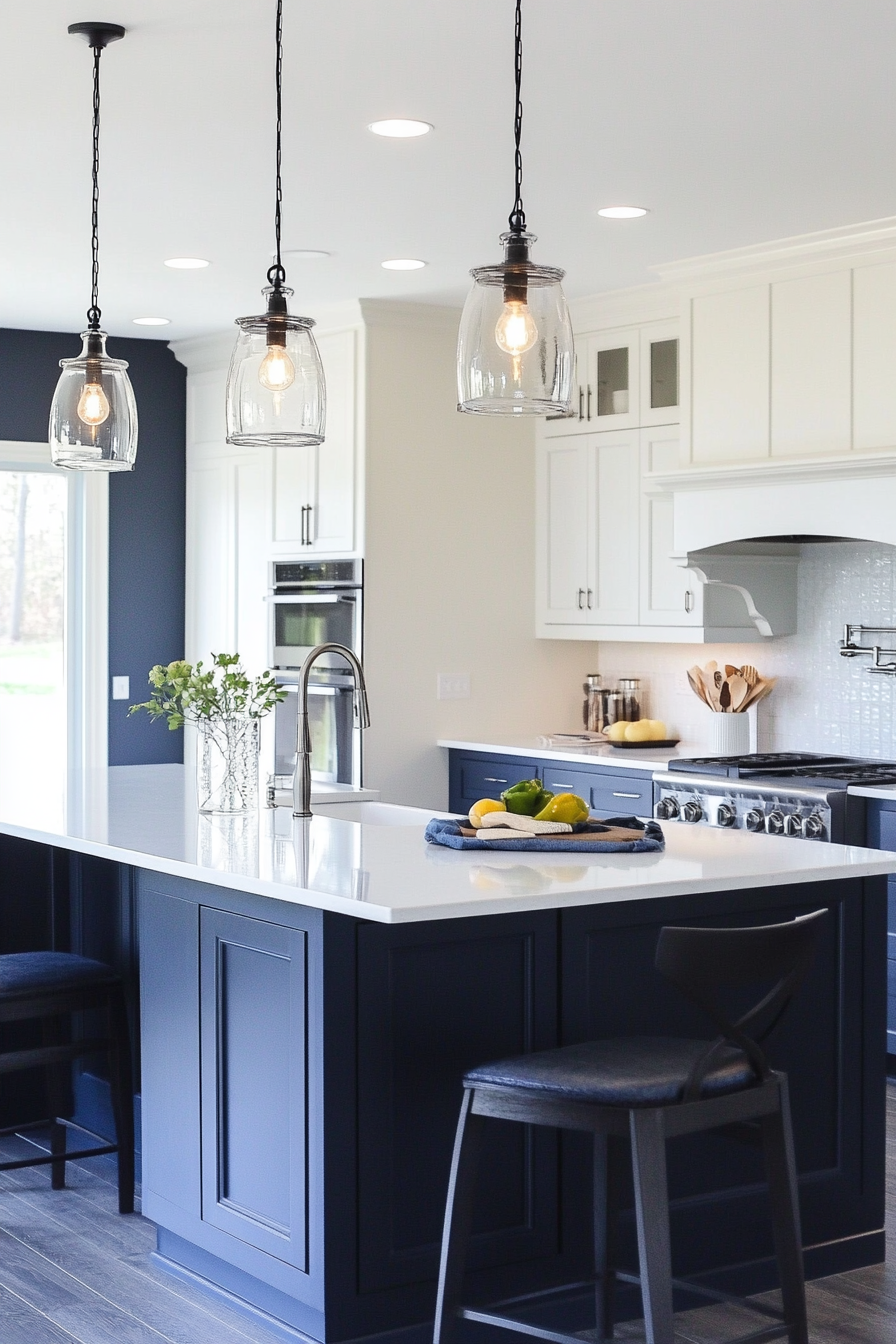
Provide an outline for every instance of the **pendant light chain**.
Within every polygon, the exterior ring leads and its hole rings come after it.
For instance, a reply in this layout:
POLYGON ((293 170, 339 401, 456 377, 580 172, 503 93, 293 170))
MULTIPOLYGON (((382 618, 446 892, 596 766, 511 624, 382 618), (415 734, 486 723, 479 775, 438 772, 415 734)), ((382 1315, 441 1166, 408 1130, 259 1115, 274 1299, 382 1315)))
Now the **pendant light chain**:
POLYGON ((283 0, 277 0, 276 27, 276 167, 275 222, 276 259, 274 265, 268 270, 268 281, 278 289, 282 287, 286 279, 286 272, 282 263, 281 252, 282 182, 282 79, 283 57, 283 0))
POLYGON ((93 50, 93 143, 91 227, 92 231, 92 270, 91 305, 87 312, 88 325, 93 331, 100 328, 101 311, 98 305, 99 265, 99 242, 98 233, 99 211, 99 158, 100 136, 100 61, 102 50, 101 45, 94 45, 93 50))
POLYGON ((516 0, 515 39, 515 115, 514 124, 515 146, 515 196, 514 205, 508 220, 511 232, 517 234, 524 233, 526 229, 526 221, 522 198, 522 165, 521 142, 523 107, 521 97, 522 67, 522 53, 521 0, 516 0))

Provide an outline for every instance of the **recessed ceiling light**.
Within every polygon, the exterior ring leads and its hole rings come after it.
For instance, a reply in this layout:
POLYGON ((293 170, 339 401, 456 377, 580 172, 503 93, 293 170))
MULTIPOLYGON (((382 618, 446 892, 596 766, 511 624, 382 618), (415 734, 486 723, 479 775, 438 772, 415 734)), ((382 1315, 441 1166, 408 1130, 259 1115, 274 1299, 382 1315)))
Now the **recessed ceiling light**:
POLYGON ((422 136, 434 130, 432 124, 424 121, 412 119, 386 119, 370 123, 368 129, 375 134, 382 136, 394 138, 409 138, 422 136))
POLYGON ((165 260, 165 265, 174 269, 199 269, 208 267, 210 263, 205 259, 189 257, 173 257, 165 260))
POLYGON ((145 326, 160 326, 170 324, 170 319, 163 317, 145 316, 147 317, 139 317, 132 319, 134 324, 145 326))
POLYGON ((314 249, 294 249, 290 250, 285 250, 282 254, 285 260, 292 261, 302 261, 328 258, 332 255, 329 251, 314 249))
POLYGON ((620 205, 603 208, 598 210, 597 214, 605 218, 618 219, 629 219, 639 217, 646 215, 649 211, 645 208, 633 206, 624 206, 620 205))
POLYGON ((386 260, 381 263, 381 266, 386 269, 400 271, 408 271, 422 268, 428 265, 426 261, 418 259, 400 258, 386 260))

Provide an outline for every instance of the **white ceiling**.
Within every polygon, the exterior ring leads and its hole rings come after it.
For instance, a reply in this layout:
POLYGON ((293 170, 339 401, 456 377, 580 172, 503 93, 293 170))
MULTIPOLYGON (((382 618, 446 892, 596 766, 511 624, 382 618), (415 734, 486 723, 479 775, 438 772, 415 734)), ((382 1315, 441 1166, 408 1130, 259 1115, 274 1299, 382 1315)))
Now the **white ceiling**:
MULTIPOLYGON (((566 267, 569 297, 651 281, 653 263, 896 214, 896 6, 888 0, 524 0, 525 202, 537 260, 566 267), (619 202, 649 205, 652 214, 631 223, 601 220, 597 209, 619 202)), ((4 1, 4 65, 0 117, 0 326, 79 330, 89 298, 90 51, 65 31, 70 22, 98 18, 123 23, 130 31, 103 58, 102 256, 101 303, 107 331, 169 339, 228 328, 237 315, 257 311, 272 246, 274 0, 46 0, 34 6, 4 1), (213 262, 205 271, 173 272, 161 262, 176 255, 199 255, 213 262), (173 322, 155 332, 131 325, 132 317, 160 314, 173 322)), ((284 247, 327 249, 331 258, 292 265, 293 311, 314 316, 315 306, 362 296, 461 304, 470 266, 494 260, 512 198, 512 0, 285 0, 284 247), (384 140, 365 130, 370 120, 409 115, 433 122, 435 133, 409 142, 384 140), (379 262, 395 256, 423 257, 431 264, 414 273, 386 272, 379 262)))

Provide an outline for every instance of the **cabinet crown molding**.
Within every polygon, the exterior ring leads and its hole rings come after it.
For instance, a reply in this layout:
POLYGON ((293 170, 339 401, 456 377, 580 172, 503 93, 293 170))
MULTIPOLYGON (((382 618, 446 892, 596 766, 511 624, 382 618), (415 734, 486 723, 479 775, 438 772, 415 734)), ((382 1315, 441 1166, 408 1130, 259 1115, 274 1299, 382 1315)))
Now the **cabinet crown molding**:
POLYGON ((666 283, 681 286, 691 283, 793 268, 822 263, 835 263, 841 266, 887 252, 896 253, 896 216, 815 232, 657 265, 650 268, 666 283))
POLYGON ((644 473, 645 488, 673 492, 677 490, 728 489, 738 485, 751 486, 777 485, 785 481, 804 482, 896 476, 896 447, 888 450, 865 455, 854 454, 804 459, 766 459, 759 462, 713 464, 705 467, 696 466, 686 467, 670 472, 644 473))

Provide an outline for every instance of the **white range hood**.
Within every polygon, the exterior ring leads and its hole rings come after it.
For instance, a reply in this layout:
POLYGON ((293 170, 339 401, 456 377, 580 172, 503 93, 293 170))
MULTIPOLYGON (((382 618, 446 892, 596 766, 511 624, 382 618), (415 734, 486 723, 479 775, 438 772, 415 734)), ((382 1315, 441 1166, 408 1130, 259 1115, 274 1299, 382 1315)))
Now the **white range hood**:
POLYGON ((863 540, 896 545, 896 461, 889 455, 873 458, 781 463, 760 466, 697 468, 655 475, 652 482, 673 495, 673 556, 705 586, 704 599, 744 614, 761 637, 795 632, 798 543, 816 540, 863 540))

